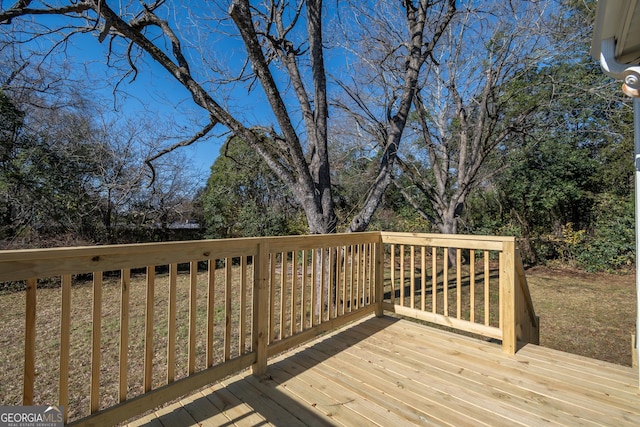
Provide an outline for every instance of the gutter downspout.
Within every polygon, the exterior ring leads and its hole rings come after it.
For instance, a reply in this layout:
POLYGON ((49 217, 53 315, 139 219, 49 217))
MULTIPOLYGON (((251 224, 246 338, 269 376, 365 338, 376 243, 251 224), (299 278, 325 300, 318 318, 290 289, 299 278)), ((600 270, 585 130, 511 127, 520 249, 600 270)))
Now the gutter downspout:
POLYGON ((636 95, 633 96, 634 118, 634 140, 635 162, 635 212, 636 252, 636 286, 637 310, 635 347, 636 355, 636 359, 638 362, 638 371, 640 375, 640 272, 640 263, 638 255, 640 248, 640 98, 636 90, 636 95))
POLYGON ((601 41, 600 58, 600 64, 605 74, 613 78, 624 82, 622 90, 627 95, 634 98, 640 97, 640 65, 635 65, 619 63, 615 58, 615 51, 616 43, 614 38, 610 38, 601 41))
MULTIPOLYGON (((615 38, 609 38, 601 42, 600 64, 605 73, 615 79, 623 81, 622 90, 625 94, 633 98, 634 117, 635 185, 635 223, 636 245, 636 293, 637 303, 636 336, 635 342, 637 355, 637 360, 640 360, 640 263, 638 255, 640 248, 640 66, 636 65, 623 64, 616 61, 615 56, 615 38)), ((640 362, 638 368, 640 374, 640 362)))

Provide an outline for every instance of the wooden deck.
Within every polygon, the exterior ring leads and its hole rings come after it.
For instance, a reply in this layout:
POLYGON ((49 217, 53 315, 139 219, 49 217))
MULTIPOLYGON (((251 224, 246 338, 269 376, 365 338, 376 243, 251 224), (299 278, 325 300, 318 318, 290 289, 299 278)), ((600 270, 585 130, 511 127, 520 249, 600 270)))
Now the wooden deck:
POLYGON ((514 357, 503 353, 499 345, 458 335, 390 317, 372 317, 322 337, 270 361, 268 377, 260 380, 247 371, 137 420, 129 425, 181 426, 192 425, 215 426, 252 425, 300 426, 304 425, 387 426, 415 425, 490 426, 514 426, 567 425, 640 426, 640 396, 637 370, 532 345, 525 346, 514 357))

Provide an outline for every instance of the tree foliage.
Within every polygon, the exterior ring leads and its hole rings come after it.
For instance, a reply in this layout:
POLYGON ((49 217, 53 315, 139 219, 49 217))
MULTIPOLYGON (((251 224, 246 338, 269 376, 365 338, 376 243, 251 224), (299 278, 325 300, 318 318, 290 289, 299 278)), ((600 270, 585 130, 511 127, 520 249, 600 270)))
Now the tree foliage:
MULTIPOLYGON (((86 143, 90 133, 86 120, 75 114, 72 118, 63 111, 51 112, 36 123, 27 124, 26 119, 32 121, 33 117, 28 117, 15 106, 2 109, 3 119, 12 125, 11 136, 2 140, 2 158, 0 162, 0 180, 3 202, 3 213, 2 234, 6 237, 18 237, 45 230, 60 232, 70 231, 78 235, 85 235, 89 233, 91 215, 93 211, 91 199, 84 191, 88 177, 94 168, 92 146, 86 143)), ((3 104, 13 105, 7 98, 3 96, 3 104)))
POLYGON ((622 95, 617 84, 603 74, 598 64, 589 57, 588 31, 594 11, 594 2, 566 2, 563 8, 556 10, 552 48, 558 55, 521 78, 511 81, 505 88, 506 93, 517 94, 510 109, 519 110, 533 104, 537 106, 528 131, 515 138, 499 152, 498 165, 503 171, 494 177, 484 191, 486 195, 475 195, 473 202, 476 210, 491 212, 497 220, 490 220, 491 214, 469 213, 465 219, 465 231, 482 230, 489 233, 514 234, 520 238, 522 252, 530 262, 546 262, 555 260, 595 270, 628 266, 633 256, 633 213, 631 209, 633 185, 633 142, 632 111, 629 100, 622 95))
POLYGON ((205 221, 208 237, 214 238, 286 235, 302 231, 295 228, 303 213, 292 195, 260 157, 243 141, 235 137, 228 139, 222 148, 219 156, 211 168, 211 173, 206 187, 200 197, 205 215, 205 221))

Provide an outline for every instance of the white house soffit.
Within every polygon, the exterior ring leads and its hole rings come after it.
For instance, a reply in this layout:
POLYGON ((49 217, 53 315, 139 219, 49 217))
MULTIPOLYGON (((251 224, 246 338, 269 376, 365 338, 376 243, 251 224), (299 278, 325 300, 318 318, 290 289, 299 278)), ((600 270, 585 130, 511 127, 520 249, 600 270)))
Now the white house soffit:
POLYGON ((636 64, 640 63, 640 12, 637 0, 628 1, 628 8, 624 17, 624 25, 618 39, 616 56, 618 57, 618 62, 629 64, 636 64))
POLYGON ((638 0, 599 0, 594 29, 591 53, 594 58, 600 60, 601 46, 602 41, 613 38, 615 41, 615 58, 618 63, 623 64, 638 64, 640 57, 640 11, 638 7, 638 0))

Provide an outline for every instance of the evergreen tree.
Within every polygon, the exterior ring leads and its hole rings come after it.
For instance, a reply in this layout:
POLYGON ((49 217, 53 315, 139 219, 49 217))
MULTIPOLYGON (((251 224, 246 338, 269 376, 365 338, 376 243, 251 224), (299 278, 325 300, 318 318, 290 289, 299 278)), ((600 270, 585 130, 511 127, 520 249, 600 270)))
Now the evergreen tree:
POLYGON ((221 149, 220 155, 212 166, 210 176, 201 198, 208 238, 244 237, 274 235, 282 235, 302 232, 304 228, 304 220, 302 214, 290 193, 260 157, 241 139, 232 136, 221 149))

